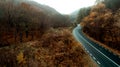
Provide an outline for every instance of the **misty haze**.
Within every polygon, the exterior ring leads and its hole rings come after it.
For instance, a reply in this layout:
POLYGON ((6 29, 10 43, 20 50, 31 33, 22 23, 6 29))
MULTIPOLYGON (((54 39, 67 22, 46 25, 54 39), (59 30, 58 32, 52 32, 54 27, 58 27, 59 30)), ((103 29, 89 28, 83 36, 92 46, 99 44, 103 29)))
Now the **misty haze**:
POLYGON ((0 55, 0 67, 120 67, 120 4, 120 0, 54 0, 4 0, 0 0, 0 55))

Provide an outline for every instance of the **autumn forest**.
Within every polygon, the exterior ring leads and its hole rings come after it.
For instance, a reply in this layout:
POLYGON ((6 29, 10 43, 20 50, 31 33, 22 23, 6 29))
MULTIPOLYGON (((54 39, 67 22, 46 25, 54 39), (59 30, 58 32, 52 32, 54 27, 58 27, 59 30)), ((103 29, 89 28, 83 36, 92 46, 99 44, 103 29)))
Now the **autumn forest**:
POLYGON ((118 0, 113 0, 115 1, 110 0, 106 0, 100 1, 102 0, 98 0, 95 2, 99 3, 94 6, 86 8, 82 8, 80 11, 80 13, 78 17, 77 21, 80 21, 80 25, 81 24, 83 25, 83 29, 84 33, 85 33, 96 40, 101 42, 110 47, 116 50, 120 51, 120 44, 119 46, 120 42, 120 21, 119 23, 120 12, 119 5, 120 1, 118 0))
POLYGON ((96 0, 95 4, 92 6, 81 8, 79 10, 72 14, 67 15, 65 14, 61 14, 51 7, 46 5, 40 4, 31 0, 0 0, 0 55, 0 67, 97 67, 99 66, 95 63, 84 49, 82 45, 75 39, 72 33, 72 30, 79 24, 81 25, 83 34, 87 36, 89 38, 98 43, 100 43, 107 48, 118 53, 120 56, 120 4, 120 0, 96 0))

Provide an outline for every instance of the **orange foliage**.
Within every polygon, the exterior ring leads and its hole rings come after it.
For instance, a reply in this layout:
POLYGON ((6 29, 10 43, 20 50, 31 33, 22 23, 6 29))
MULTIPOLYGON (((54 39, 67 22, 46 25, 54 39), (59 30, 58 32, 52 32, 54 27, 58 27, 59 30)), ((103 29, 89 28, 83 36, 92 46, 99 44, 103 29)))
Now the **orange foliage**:
POLYGON ((110 9, 106 8, 104 4, 101 3, 96 5, 92 8, 90 15, 84 18, 82 23, 84 24, 83 28, 84 29, 82 30, 90 36, 101 42, 114 49, 119 50, 120 50, 120 45, 117 44, 120 44, 120 36, 119 32, 120 34, 119 28, 120 30, 119 16, 120 18, 120 10, 117 11, 116 14, 113 14, 113 13, 110 9))
POLYGON ((77 67, 82 66, 80 67, 85 67, 92 66, 96 67, 96 66, 93 62, 83 50, 79 43, 73 38, 71 33, 68 29, 64 28, 61 28, 57 29, 51 29, 47 31, 43 35, 39 40, 35 41, 31 41, 26 43, 18 44, 15 45, 10 47, 11 48, 4 48, 0 49, 0 53, 3 55, 0 55, 0 66, 3 67, 4 65, 8 66, 7 65, 14 67, 45 67, 49 66, 52 67, 66 67, 68 66, 75 67, 73 66, 77 67), (10 62, 9 62, 5 60, 8 60, 13 62, 10 62), (13 61, 13 57, 14 57, 14 61, 13 61), (14 62, 17 61, 19 62, 14 62), (7 52, 7 56, 6 54, 7 52), (16 56, 16 60, 15 58, 16 56))
POLYGON ((97 12, 91 12, 89 16, 92 18, 93 16, 93 18, 97 16, 98 15, 97 12))

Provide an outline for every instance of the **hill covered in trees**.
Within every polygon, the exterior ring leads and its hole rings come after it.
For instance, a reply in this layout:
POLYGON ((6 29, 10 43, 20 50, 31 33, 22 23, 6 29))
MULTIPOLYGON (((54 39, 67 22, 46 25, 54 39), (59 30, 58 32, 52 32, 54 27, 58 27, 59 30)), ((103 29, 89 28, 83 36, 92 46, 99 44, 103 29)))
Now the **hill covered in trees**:
POLYGON ((0 3, 0 44, 3 45, 8 45, 10 43, 14 43, 18 42, 27 41, 34 39, 34 36, 38 37, 42 35, 46 29, 49 29, 51 27, 57 28, 58 27, 68 27, 70 25, 68 16, 62 15, 52 8, 48 6, 39 4, 35 2, 27 0, 1 0, 0 3), (36 33, 38 32, 39 34, 36 33), (24 38, 26 39, 23 39, 24 38))
POLYGON ((96 67, 96 65, 91 59, 88 55, 80 45, 72 36, 71 31, 71 27, 68 27, 71 25, 71 21, 69 17, 69 15, 63 15, 59 13, 54 9, 48 6, 39 4, 35 2, 27 0, 0 0, 0 55, 0 67, 75 67, 89 67, 93 66, 96 67))
POLYGON ((48 30, 47 29, 46 33, 42 34, 44 35, 37 40, 33 41, 32 41, 21 43, 14 45, 12 45, 9 47, 0 48, 0 54, 1 52, 0 59, 0 67, 10 67, 8 66, 15 67, 68 67, 66 66, 75 67, 97 67, 97 66, 91 59, 88 55, 83 49, 80 45, 79 42, 76 41, 72 35, 70 31, 70 29, 66 28, 62 28, 54 29, 52 28, 48 30))
POLYGON ((120 20, 119 22, 120 16, 120 0, 97 0, 97 2, 96 0, 97 4, 91 7, 91 8, 87 15, 84 14, 84 16, 81 20, 82 15, 79 15, 78 18, 79 19, 78 22, 79 22, 83 25, 83 29, 84 33, 85 33, 91 37, 92 37, 97 40, 114 49, 120 51, 120 20))

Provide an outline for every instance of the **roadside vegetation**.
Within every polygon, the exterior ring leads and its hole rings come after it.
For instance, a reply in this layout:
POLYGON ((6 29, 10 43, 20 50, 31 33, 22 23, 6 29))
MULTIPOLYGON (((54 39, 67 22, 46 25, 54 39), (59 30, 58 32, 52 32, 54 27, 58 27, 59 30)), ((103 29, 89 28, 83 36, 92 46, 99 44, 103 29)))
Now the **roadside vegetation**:
MULTIPOLYGON (((81 20, 81 16, 80 19, 81 21, 77 21, 83 26, 83 32, 96 40, 104 44, 109 47, 118 51, 120 51, 120 20, 119 22, 120 16, 120 4, 119 6, 120 0, 97 0, 97 2, 96 0, 97 4, 91 7, 91 9, 86 17, 86 14, 82 20, 81 20)), ((79 16, 80 16, 79 14, 78 18, 79 20, 79 16)))

